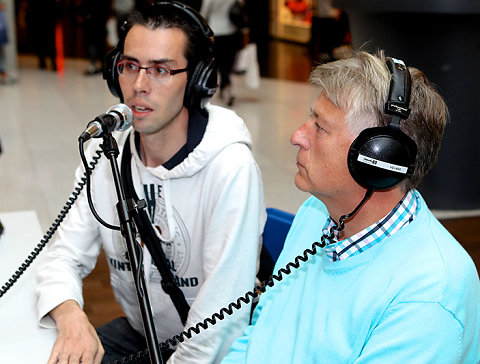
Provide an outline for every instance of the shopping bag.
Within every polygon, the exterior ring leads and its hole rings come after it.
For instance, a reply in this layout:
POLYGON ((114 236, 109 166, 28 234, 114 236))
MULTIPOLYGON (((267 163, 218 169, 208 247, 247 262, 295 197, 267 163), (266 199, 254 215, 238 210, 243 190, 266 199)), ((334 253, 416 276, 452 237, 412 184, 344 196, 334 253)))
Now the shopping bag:
POLYGON ((247 58, 248 58, 246 46, 238 51, 235 57, 235 59, 233 69, 233 73, 238 74, 244 74, 246 71, 248 64, 247 65, 248 61, 247 58))
POLYGON ((249 43, 237 53, 234 69, 234 72, 238 74, 243 74, 245 79, 245 84, 248 88, 255 89, 259 88, 260 84, 260 74, 257 56, 257 45, 254 43, 249 43))

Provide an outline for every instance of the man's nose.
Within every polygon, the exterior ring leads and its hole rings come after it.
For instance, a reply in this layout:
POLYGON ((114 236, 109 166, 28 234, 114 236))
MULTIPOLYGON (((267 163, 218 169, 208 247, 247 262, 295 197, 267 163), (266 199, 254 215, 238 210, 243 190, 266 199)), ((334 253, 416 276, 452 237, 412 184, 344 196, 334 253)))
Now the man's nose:
POLYGON ((290 143, 294 146, 296 146, 304 149, 308 149, 309 145, 308 139, 305 130, 306 126, 306 122, 295 131, 294 131, 290 138, 290 143))

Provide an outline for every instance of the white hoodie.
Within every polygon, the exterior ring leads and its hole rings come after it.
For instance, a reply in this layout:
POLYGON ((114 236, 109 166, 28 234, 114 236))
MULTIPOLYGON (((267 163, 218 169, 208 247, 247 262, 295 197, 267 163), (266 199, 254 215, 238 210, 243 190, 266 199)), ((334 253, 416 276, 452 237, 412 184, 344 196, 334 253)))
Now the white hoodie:
MULTIPOLYGON (((188 316, 186 328, 203 320, 254 288, 261 236, 266 217, 260 171, 250 151, 251 137, 243 121, 233 111, 208 104, 209 118, 205 133, 199 145, 178 165, 169 171, 162 166, 154 168, 144 166, 135 149, 133 132, 114 134, 121 152, 126 139, 131 143, 132 158, 131 162, 133 183, 138 197, 146 200, 148 213, 162 242, 162 246, 176 280, 191 307, 188 316)), ((110 279, 116 299, 122 307, 131 325, 143 335, 143 324, 132 276, 127 258, 125 242, 120 232, 107 229, 94 218, 89 208, 84 190, 57 233, 56 239, 47 249, 38 270, 38 315, 41 325, 50 327, 55 324, 47 312, 68 299, 76 300, 83 308, 82 281, 94 267, 102 247, 105 251, 110 271, 110 279)), ((216 363, 226 354, 232 341, 241 334, 249 319, 250 305, 179 345, 167 363, 216 363)), ((161 288, 161 276, 153 264, 148 249, 143 247, 145 275, 159 343, 184 330, 179 316, 169 297, 161 288)), ((103 155, 92 175, 92 198, 98 214, 106 221, 118 226, 119 222, 115 206, 118 202, 109 161, 103 155)), ((86 149, 87 161, 91 159, 101 140, 92 140, 86 149)), ((79 167, 76 172, 77 182, 83 175, 83 168, 79 167)))

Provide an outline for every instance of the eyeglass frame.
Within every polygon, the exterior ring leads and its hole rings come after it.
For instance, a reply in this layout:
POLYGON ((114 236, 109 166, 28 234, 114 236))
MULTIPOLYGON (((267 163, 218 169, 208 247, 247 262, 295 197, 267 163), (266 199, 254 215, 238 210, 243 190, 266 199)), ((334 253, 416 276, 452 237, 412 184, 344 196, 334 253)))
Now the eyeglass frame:
MULTIPOLYGON (((184 72, 188 71, 188 67, 184 68, 172 69, 158 65, 145 67, 141 66, 140 65, 139 63, 131 60, 125 59, 124 59, 117 61, 116 68, 119 75, 123 75, 123 72, 120 72, 119 68, 122 64, 129 63, 136 65, 138 67, 138 71, 136 73, 137 76, 143 68, 146 72, 146 74, 149 79, 156 79, 154 75, 154 77, 151 76, 153 70, 150 69, 162 68, 168 72, 169 73, 164 75, 167 76, 167 75, 171 76, 184 72)), ((157 79, 161 79, 165 76, 161 76, 161 77, 157 79)))

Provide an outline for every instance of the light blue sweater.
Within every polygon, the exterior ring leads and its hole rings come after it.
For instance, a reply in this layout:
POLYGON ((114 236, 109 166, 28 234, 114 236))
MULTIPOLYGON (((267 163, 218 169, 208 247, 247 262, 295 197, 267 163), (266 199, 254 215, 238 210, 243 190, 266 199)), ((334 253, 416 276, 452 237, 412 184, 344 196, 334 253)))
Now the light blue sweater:
MULTIPOLYGON (((434 217, 420 196, 418 215, 411 224, 362 253, 342 261, 332 262, 327 259, 323 249, 263 294, 254 313, 252 324, 245 331, 244 336, 237 339, 222 363, 275 363, 322 363, 383 363, 451 363, 480 364, 480 283, 474 263, 465 251, 434 217)), ((297 214, 275 269, 283 267, 316 241, 320 241, 322 228, 328 215, 326 208, 320 201, 312 197, 303 204, 297 214)))

